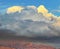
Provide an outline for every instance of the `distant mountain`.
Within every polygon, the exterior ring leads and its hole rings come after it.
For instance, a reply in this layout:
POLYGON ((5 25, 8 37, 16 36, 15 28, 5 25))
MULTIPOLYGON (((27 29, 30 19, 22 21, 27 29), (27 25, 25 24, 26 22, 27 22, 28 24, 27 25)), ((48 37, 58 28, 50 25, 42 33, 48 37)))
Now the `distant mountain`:
POLYGON ((0 29, 0 38, 7 38, 15 36, 15 32, 11 30, 5 29, 0 29))

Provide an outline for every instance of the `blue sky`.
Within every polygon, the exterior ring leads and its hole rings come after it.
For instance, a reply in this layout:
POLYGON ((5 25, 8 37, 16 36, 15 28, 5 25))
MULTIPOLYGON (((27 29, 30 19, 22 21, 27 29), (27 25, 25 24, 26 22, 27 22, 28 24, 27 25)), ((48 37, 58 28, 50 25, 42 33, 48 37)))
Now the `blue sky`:
MULTIPOLYGON (((37 6, 44 5, 50 12, 53 10, 60 10, 59 6, 60 8, 60 0, 0 0, 0 12, 4 12, 7 7, 8 9, 8 7, 17 5, 20 6, 26 6, 33 5, 39 7, 37 6)), ((60 12, 52 12, 53 13, 58 16, 60 16, 60 13, 59 15, 60 12)))

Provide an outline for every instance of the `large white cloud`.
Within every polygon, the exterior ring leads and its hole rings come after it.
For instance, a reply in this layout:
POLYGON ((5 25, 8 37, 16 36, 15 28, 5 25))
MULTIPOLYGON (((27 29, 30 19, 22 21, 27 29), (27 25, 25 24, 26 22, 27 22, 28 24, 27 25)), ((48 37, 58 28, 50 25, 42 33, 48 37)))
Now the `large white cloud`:
MULTIPOLYGON (((36 7, 34 6, 28 6, 26 7, 22 10, 21 11, 20 13, 18 12, 11 13, 2 15, 1 17, 0 15, 0 22, 2 25, 1 24, 0 28, 9 29, 17 32, 16 35, 21 36, 35 37, 40 36, 49 36, 47 37, 56 36, 60 36, 60 30, 59 32, 60 28, 60 25, 58 27, 58 22, 60 24, 59 22, 60 22, 58 18, 53 16, 52 14, 50 18, 49 16, 47 20, 47 16, 42 13, 43 12, 38 13, 38 11, 36 7), (59 28, 59 29, 58 30, 58 28, 59 28)), ((48 12, 47 13, 48 15, 48 12)))

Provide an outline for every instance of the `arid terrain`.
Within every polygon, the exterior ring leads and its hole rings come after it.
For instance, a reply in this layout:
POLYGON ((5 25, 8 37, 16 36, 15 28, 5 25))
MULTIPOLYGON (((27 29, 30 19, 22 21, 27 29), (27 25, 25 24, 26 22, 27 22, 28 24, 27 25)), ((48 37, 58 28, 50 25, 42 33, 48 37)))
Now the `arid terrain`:
POLYGON ((30 41, 25 40, 21 40, 13 39, 15 40, 11 39, 10 40, 8 39, 9 40, 6 39, 2 40, 1 38, 0 43, 0 49, 57 49, 51 46, 39 43, 37 43, 30 41))

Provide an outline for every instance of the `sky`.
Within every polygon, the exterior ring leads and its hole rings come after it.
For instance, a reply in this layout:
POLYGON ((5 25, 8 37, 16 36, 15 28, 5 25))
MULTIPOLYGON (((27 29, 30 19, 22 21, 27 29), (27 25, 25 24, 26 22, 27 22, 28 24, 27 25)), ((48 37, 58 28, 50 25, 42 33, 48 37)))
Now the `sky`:
POLYGON ((43 5, 51 12, 55 15, 60 16, 60 0, 0 0, 0 11, 1 13, 5 12, 8 7, 15 6, 32 6, 33 5, 37 7, 41 5, 43 5))

